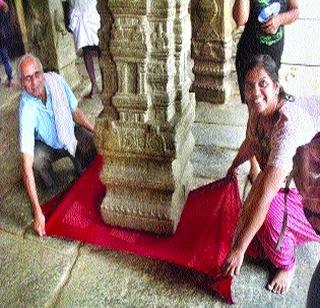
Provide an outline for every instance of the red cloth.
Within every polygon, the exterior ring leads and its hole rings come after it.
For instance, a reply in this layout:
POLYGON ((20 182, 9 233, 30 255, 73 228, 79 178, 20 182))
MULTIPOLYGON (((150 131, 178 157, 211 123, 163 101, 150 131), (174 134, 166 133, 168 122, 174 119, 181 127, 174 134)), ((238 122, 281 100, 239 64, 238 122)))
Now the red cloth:
POLYGON ((46 229, 47 235, 77 240, 107 248, 162 260, 186 267, 199 272, 206 274, 206 286, 220 294, 226 301, 233 303, 231 291, 231 278, 219 277, 218 270, 223 263, 231 247, 232 238, 238 217, 241 203, 236 180, 223 179, 195 190, 190 193, 175 234, 171 236, 163 236, 106 225, 102 220, 99 209, 106 192, 106 187, 99 181, 99 173, 103 164, 102 159, 99 155, 97 158, 66 194, 55 197, 42 207, 47 218, 46 229))

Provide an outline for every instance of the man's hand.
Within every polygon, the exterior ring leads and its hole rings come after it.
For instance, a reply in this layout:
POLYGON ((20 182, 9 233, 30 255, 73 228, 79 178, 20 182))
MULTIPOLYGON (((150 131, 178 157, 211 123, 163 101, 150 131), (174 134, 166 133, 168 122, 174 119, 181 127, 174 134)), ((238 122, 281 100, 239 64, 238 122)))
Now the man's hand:
POLYGON ((241 266, 242 266, 244 255, 244 251, 243 251, 239 249, 232 248, 232 249, 229 254, 221 269, 221 271, 224 276, 228 276, 229 274, 232 278, 235 275, 239 275, 241 266))
POLYGON ((93 133, 94 131, 94 127, 90 122, 82 111, 78 106, 75 111, 72 113, 73 119, 77 124, 87 129, 91 132, 93 133))
POLYGON ((271 16, 266 22, 262 24, 262 27, 263 31, 269 34, 273 34, 276 33, 280 25, 281 25, 279 16, 277 15, 275 16, 271 16))
POLYGON ((45 218, 42 212, 37 193, 35 180, 34 178, 34 174, 32 166, 33 166, 33 156, 27 153, 22 153, 22 170, 23 180, 32 208, 34 216, 34 230, 41 236, 45 235, 45 218))
POLYGON ((34 228, 35 232, 37 232, 39 236, 43 236, 46 235, 45 230, 45 217, 42 212, 37 214, 36 215, 34 218, 34 228))

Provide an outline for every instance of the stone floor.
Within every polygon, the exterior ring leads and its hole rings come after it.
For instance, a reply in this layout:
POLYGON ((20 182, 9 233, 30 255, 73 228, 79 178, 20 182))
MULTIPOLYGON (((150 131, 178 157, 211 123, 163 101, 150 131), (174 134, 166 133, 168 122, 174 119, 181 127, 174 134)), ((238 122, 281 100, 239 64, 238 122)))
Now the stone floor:
MULTIPOLYGON (((108 250, 100 250, 89 245, 46 237, 40 238, 35 235, 32 229, 32 216, 26 195, 19 182, 0 201, 0 307, 228 307, 219 298, 197 285, 197 276, 188 270, 163 262, 108 250)), ((193 129, 196 140, 196 146, 192 158, 195 171, 194 188, 224 176, 244 135, 247 116, 246 107, 242 105, 218 106, 213 107, 205 103, 198 103, 197 114, 193 129)), ((234 279, 233 290, 237 303, 234 307, 304 307, 308 286, 313 271, 319 259, 320 251, 318 245, 310 244, 297 249, 298 265, 293 285, 287 296, 279 296, 267 291, 265 287, 269 274, 268 268, 261 264, 255 264, 246 259, 240 276, 234 279)), ((61 184, 61 189, 73 180, 70 163, 66 160, 55 165, 61 184)), ((101 102, 97 99, 82 101, 81 106, 93 121, 102 108, 101 102)), ((16 100, 18 91, 0 88, 2 101, 16 100)), ((243 167, 239 180, 243 183, 248 166, 243 167)), ((47 192, 40 191, 42 202, 51 197, 47 192)))

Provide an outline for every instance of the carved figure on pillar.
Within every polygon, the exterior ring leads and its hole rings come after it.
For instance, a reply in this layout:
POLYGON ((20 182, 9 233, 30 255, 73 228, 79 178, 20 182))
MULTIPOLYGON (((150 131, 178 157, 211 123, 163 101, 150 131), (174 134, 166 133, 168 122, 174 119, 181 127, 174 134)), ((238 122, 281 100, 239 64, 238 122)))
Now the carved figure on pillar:
POLYGON ((229 34, 227 24, 232 21, 225 18, 225 11, 227 7, 226 3, 221 0, 192 0, 191 8, 192 16, 192 56, 194 60, 194 69, 195 79, 193 83, 192 88, 196 95, 197 100, 208 101, 219 104, 227 102, 231 92, 231 84, 230 80, 232 51, 232 40, 231 31, 229 34))

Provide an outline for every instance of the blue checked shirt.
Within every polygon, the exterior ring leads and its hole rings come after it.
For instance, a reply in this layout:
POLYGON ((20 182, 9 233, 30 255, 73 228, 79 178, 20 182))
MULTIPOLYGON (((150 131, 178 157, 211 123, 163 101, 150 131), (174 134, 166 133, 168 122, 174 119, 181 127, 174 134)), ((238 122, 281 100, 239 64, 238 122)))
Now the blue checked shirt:
MULTIPOLYGON (((55 149, 60 149, 64 147, 62 143, 59 141, 55 124, 55 120, 52 107, 52 99, 50 91, 45 83, 45 88, 47 96, 47 100, 45 105, 39 98, 32 96, 23 90, 20 101, 19 110, 19 140, 20 152, 29 154, 33 156, 35 140, 38 140, 55 149)), ((74 94, 63 78, 61 77, 69 104, 71 111, 74 112, 77 107, 78 102, 74 94)))

